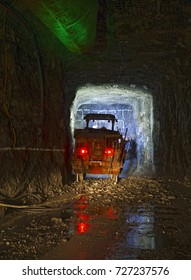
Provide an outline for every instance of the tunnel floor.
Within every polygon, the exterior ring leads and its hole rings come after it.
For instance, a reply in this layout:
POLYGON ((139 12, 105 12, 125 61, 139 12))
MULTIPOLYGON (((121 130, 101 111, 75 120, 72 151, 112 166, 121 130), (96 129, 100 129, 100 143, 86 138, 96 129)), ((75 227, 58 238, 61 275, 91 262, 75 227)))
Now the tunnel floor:
POLYGON ((113 183, 109 178, 88 178, 81 184, 74 182, 67 186, 69 191, 66 200, 66 195, 53 200, 43 208, 39 207, 33 209, 13 211, 1 219, 0 236, 0 259, 83 259, 173 259, 191 259, 191 187, 189 182, 183 184, 177 181, 164 181, 151 178, 142 178, 130 177, 121 179, 118 184, 113 183))

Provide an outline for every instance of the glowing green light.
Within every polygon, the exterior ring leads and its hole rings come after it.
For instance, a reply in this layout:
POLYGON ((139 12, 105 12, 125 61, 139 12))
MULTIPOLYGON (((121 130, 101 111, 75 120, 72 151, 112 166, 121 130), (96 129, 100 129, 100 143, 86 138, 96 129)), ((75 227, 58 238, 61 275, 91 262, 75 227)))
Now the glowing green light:
POLYGON ((50 0, 43 0, 34 2, 33 0, 28 0, 27 4, 41 21, 46 25, 65 46, 69 49, 74 52, 80 52, 92 45, 96 38, 97 16, 98 5, 97 0, 64 0, 60 1, 50 0))

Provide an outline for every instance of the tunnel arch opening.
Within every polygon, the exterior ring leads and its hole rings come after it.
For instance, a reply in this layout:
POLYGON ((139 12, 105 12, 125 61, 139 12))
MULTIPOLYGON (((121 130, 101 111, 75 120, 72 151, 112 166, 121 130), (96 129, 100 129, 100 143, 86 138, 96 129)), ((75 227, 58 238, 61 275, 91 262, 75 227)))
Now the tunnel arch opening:
POLYGON ((136 148, 136 154, 134 158, 127 158, 126 162, 127 174, 130 175, 139 175, 141 176, 154 174, 155 170, 154 163, 153 135, 153 100, 152 95, 146 87, 139 88, 134 85, 129 86, 113 85, 101 85, 97 86, 88 84, 81 87, 77 90, 75 98, 70 109, 70 125, 73 144, 75 142, 73 137, 75 128, 81 128, 85 127, 84 116, 89 113, 102 113, 114 114, 118 121, 115 126, 115 130, 120 130, 124 137, 127 128, 126 139, 131 139, 136 148))

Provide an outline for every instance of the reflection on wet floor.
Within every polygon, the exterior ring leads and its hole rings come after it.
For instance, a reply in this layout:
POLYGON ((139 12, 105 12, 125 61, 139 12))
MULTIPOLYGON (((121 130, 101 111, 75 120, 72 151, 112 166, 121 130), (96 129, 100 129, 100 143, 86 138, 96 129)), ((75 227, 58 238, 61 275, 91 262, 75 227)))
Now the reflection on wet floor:
MULTIPOLYGON (((130 248, 149 249, 155 249, 155 239, 154 224, 155 222, 154 209, 155 208, 151 207, 147 209, 140 206, 135 213, 128 211, 125 213, 126 219, 127 231, 125 239, 126 241, 126 246, 130 248)), ((107 207, 103 207, 99 208, 99 205, 93 212, 95 213, 88 213, 88 203, 85 196, 83 196, 76 205, 77 212, 76 214, 77 218, 76 223, 77 234, 87 234, 92 231, 91 225, 94 223, 93 216, 101 215, 102 219, 104 216, 106 220, 109 224, 110 219, 117 219, 116 211, 111 207, 113 206, 107 207)))
POLYGON ((155 239, 154 226, 155 218, 152 209, 139 208, 136 213, 127 213, 127 217, 126 221, 128 226, 128 232, 126 236, 127 246, 127 247, 131 248, 148 249, 155 249, 155 239))
POLYGON ((161 209, 157 207, 150 206, 148 207, 139 207, 134 211, 128 208, 126 212, 125 210, 126 224, 122 231, 122 236, 116 244, 110 259, 140 259, 149 252, 150 256, 156 256, 158 250, 169 250, 176 247, 179 241, 174 239, 173 233, 178 231, 178 226, 176 222, 179 214, 174 207, 165 208, 165 207, 161 209))
POLYGON ((88 233, 88 232, 90 229, 90 215, 85 212, 87 212, 88 204, 85 196, 82 196, 76 205, 76 210, 77 210, 76 214, 77 218, 76 225, 77 233, 79 234, 83 234, 88 233))
POLYGON ((116 210, 111 206, 99 206, 101 205, 92 206, 85 195, 82 195, 80 199, 73 205, 73 215, 68 228, 70 228, 70 236, 67 243, 61 243, 54 249, 43 256, 43 259, 105 259, 108 250, 113 244, 114 239, 116 230, 115 225, 117 219, 116 210))
MULTIPOLYGON (((111 205, 91 205, 87 196, 83 195, 78 200, 73 203, 62 205, 59 210, 43 213, 31 213, 18 221, 17 225, 14 225, 14 231, 7 237, 6 232, 1 235, 5 240, 5 244, 0 245, 0 248, 4 258, 8 258, 8 254, 11 254, 11 248, 13 241, 17 243, 17 247, 22 249, 24 245, 18 245, 18 235, 26 245, 34 242, 34 249, 37 259, 38 255, 39 242, 44 243, 45 249, 43 259, 135 259, 139 258, 140 251, 155 251, 160 248, 176 246, 177 240, 173 240, 173 236, 173 232, 177 231, 177 220, 178 212, 172 207, 167 208, 163 207, 161 208, 151 205, 147 206, 143 205, 136 208, 128 205, 126 209, 120 210, 111 205), (168 235, 170 231, 172 235, 168 235)), ((19 258, 16 251, 14 258, 19 258)), ((30 259, 30 251, 26 257, 30 259)))
POLYGON ((87 234, 88 232, 92 232, 91 224, 93 224, 95 217, 100 216, 103 218, 108 219, 116 219, 116 216, 115 211, 112 206, 102 207, 104 206, 100 207, 99 206, 89 209, 88 208, 89 204, 87 199, 85 195, 83 195, 76 204, 75 206, 76 210, 76 222, 75 224, 77 233, 80 234, 87 234))
MULTIPOLYGON (((138 251, 153 251, 166 245, 169 241, 168 237, 162 234, 162 230, 156 232, 156 228, 160 226, 161 219, 163 225, 166 224, 169 228, 169 223, 172 224, 172 217, 175 218, 174 212, 172 208, 163 211, 162 213, 154 207, 150 205, 137 207, 133 209, 128 207, 124 210, 122 215, 111 205, 109 206, 97 205, 93 207, 90 203, 85 195, 82 195, 80 199, 73 204, 59 212, 54 212, 57 218, 61 217, 63 223, 67 224, 66 231, 63 233, 67 241, 59 245, 49 253, 45 254, 44 258, 47 259, 128 259, 136 259, 140 257, 138 251)), ((53 217, 50 221, 54 221, 53 217)))
MULTIPOLYGON (((145 207, 143 206, 133 210, 127 207, 123 214, 119 213, 111 206, 97 206, 94 208, 90 205, 86 196, 84 194, 74 205, 74 212, 73 219, 70 220, 70 234, 68 247, 75 245, 76 254, 66 255, 66 250, 64 250, 66 244, 58 246, 51 255, 46 254, 45 258, 62 259, 68 258, 71 259, 75 258, 76 259, 86 258, 91 259, 102 259, 103 255, 99 255, 101 252, 96 253, 97 247, 100 243, 102 247, 101 250, 104 251, 104 247, 109 248, 112 253, 109 258, 111 259, 137 259, 137 250, 154 250, 162 246, 166 243, 165 238, 158 233, 155 232, 156 223, 156 219, 153 206, 145 207), (94 251, 90 253, 89 249, 92 245, 94 251)), ((105 254, 104 259, 109 257, 105 254)))

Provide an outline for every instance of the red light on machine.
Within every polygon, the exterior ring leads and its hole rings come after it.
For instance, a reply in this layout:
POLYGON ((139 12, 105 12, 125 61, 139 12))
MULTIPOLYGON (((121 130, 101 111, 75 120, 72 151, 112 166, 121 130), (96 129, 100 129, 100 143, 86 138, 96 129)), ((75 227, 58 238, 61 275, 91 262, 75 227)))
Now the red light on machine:
POLYGON ((109 156, 113 156, 114 152, 114 149, 112 148, 106 148, 105 150, 105 154, 109 156))
POLYGON ((88 151, 86 147, 82 147, 81 149, 80 147, 79 154, 82 156, 88 154, 88 151))

